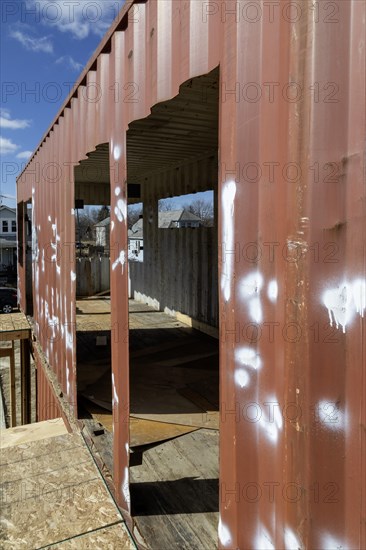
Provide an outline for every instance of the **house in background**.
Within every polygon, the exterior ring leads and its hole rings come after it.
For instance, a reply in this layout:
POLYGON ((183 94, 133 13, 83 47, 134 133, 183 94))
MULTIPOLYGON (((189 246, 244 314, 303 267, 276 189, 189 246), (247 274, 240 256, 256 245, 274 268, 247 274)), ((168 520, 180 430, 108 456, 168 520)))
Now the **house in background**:
POLYGON ((110 217, 108 217, 94 225, 95 230, 96 242, 96 246, 101 246, 107 248, 109 248, 109 244, 110 240, 109 241, 110 231, 110 217))
MULTIPOLYGON (((202 226, 202 221, 199 217, 185 209, 178 209, 180 210, 162 211, 158 211, 158 229, 164 229, 198 228, 202 226)), ((143 262, 143 219, 142 216, 128 231, 128 254, 129 260, 143 262)))
MULTIPOLYGON (((161 211, 158 214, 158 225, 159 229, 171 229, 194 228, 198 228, 202 226, 202 221, 199 217, 185 209, 177 209, 179 210, 161 211)), ((141 216, 136 223, 128 230, 128 257, 130 261, 134 261, 143 262, 143 219, 141 216)), ((94 226, 96 233, 96 242, 97 246, 109 247, 110 223, 110 216, 94 226)))
POLYGON ((12 267, 16 268, 16 266, 17 231, 16 220, 16 210, 5 205, 1 205, 0 208, 0 271, 7 270, 12 267))
POLYGON ((143 262, 143 219, 141 216, 136 223, 128 231, 128 257, 129 261, 143 262))
POLYGON ((201 219, 197 216, 191 212, 185 209, 179 209, 181 210, 163 211, 159 212, 158 217, 159 215, 158 227, 162 229, 183 228, 197 228, 203 225, 201 219))

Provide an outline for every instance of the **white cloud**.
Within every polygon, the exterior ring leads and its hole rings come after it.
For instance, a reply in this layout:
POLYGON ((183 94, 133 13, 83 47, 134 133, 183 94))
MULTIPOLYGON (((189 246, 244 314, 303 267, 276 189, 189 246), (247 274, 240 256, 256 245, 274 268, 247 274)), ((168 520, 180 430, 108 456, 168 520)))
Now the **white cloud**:
POLYGON ((10 111, 7 109, 0 109, 0 127, 2 128, 13 129, 24 129, 29 127, 30 125, 30 120, 11 119, 10 111))
POLYGON ((25 48, 29 49, 34 52, 53 53, 53 45, 48 36, 40 37, 33 37, 21 30, 10 30, 10 36, 15 39, 22 44, 25 48))
POLYGON ((31 151, 25 151, 18 153, 15 158, 22 159, 28 160, 31 156, 33 152, 31 151))
POLYGON ((7 138, 0 137, 0 154, 5 155, 13 153, 19 149, 19 146, 13 143, 10 139, 5 139, 7 138))
POLYGON ((125 0, 72 0, 65 2, 65 0, 53 0, 51 4, 48 0, 26 0, 29 9, 36 9, 43 24, 48 26, 55 27, 62 32, 70 32, 76 39, 83 39, 89 36, 89 34, 95 34, 99 36, 103 36, 113 20, 117 15, 125 0))
POLYGON ((71 56, 67 55, 68 56, 63 56, 59 58, 56 60, 56 64, 65 64, 71 68, 73 70, 77 72, 81 71, 83 67, 83 65, 74 60, 71 56))

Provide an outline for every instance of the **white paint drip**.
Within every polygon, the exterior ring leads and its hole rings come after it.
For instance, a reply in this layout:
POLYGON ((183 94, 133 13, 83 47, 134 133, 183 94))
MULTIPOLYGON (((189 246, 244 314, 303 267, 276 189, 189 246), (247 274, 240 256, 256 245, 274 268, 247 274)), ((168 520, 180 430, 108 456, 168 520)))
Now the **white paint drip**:
POLYGON ((285 546, 285 550, 302 550, 302 545, 299 541, 299 540, 291 529, 286 528, 285 531, 284 536, 285 546))
POLYGON ((271 280, 268 285, 267 294, 268 297, 271 302, 274 303, 277 301, 278 293, 278 284, 276 280, 271 280))
POLYGON ((71 271, 70 277, 71 275, 71 280, 72 282, 76 281, 76 273, 73 271, 71 271))
POLYGON ((113 232, 115 225, 115 224, 113 220, 111 222, 111 229, 113 232))
POLYGON ((51 222, 52 220, 51 221, 51 216, 49 215, 48 217, 48 221, 51 222))
POLYGON ((346 331, 346 327, 352 320, 357 313, 363 318, 366 307, 366 280, 358 278, 351 282, 344 281, 335 288, 328 289, 324 292, 322 298, 322 302, 328 310, 330 325, 333 326, 333 322, 337 328, 341 326, 344 334, 346 331))
POLYGON ((224 184, 222 192, 223 229, 222 232, 223 257, 221 281, 221 289, 222 289, 225 301, 228 302, 231 295, 231 287, 233 274, 234 254, 233 248, 234 246, 234 201, 236 193, 236 185, 234 181, 230 181, 224 184))
POLYGON ((356 279, 352 284, 353 298, 355 305, 357 313, 362 317, 364 317, 364 311, 366 308, 366 280, 356 279))
POLYGON ((118 185, 115 189, 115 196, 119 197, 117 196, 119 196, 121 192, 121 189, 118 185))
POLYGON ((121 251, 119 257, 115 261, 112 266, 112 270, 114 271, 117 267, 120 263, 122 267, 122 274, 124 271, 124 266, 126 262, 126 258, 125 251, 121 251))
POLYGON ((73 208, 71 208, 71 215, 74 216, 75 214, 75 209, 73 208))
POLYGON ((220 517, 219 521, 218 530, 218 535, 221 545, 225 547, 228 546, 232 545, 232 537, 229 528, 222 522, 220 517))

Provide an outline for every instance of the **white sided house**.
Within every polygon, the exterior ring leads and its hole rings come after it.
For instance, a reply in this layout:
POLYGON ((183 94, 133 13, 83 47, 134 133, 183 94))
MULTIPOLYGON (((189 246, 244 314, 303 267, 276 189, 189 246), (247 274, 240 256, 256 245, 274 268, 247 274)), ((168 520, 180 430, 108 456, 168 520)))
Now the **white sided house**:
POLYGON ((17 233, 16 218, 16 210, 5 205, 1 205, 0 208, 0 270, 6 269, 10 266, 16 266, 16 249, 17 245, 16 238, 17 233))

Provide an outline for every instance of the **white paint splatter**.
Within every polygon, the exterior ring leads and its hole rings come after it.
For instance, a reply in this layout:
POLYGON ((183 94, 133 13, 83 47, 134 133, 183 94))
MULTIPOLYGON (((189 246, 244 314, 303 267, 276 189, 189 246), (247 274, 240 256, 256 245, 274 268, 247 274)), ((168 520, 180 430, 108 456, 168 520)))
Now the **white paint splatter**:
POLYGON ((316 412, 317 410, 317 418, 322 425, 327 428, 334 431, 342 431, 346 429, 347 420, 345 411, 340 408, 337 402, 335 402, 329 399, 330 400, 321 400, 317 405, 316 412))
POLYGON ((259 420, 259 425, 264 432, 268 440, 272 443, 276 444, 278 440, 279 432, 282 431, 283 425, 283 420, 282 413, 279 406, 278 401, 274 396, 270 396, 269 398, 265 400, 265 407, 262 407, 262 414, 259 420), (269 414, 265 411, 268 409, 269 410, 269 414))
POLYGON ((235 371, 234 380, 235 378, 235 383, 242 388, 243 388, 249 385, 250 379, 249 375, 247 371, 243 369, 238 369, 235 371))
POLYGON ((73 283, 76 279, 76 273, 73 271, 71 271, 70 277, 71 275, 71 280, 73 283))
POLYGON ((223 184, 222 197, 223 225, 222 234, 222 247, 223 251, 221 285, 225 301, 228 302, 230 298, 233 273, 234 257, 234 252, 233 248, 234 244, 234 201, 236 193, 236 185, 233 180, 223 184))
POLYGON ((113 149, 114 160, 117 161, 120 159, 122 151, 122 148, 120 146, 116 145, 113 149))
POLYGON ((285 550, 302 550, 302 546, 299 540, 291 529, 286 528, 285 531, 284 535, 285 543, 285 550))
POLYGON ((262 364, 261 359, 258 353, 254 349, 247 347, 244 347, 235 349, 235 360, 239 363, 244 366, 250 367, 256 370, 260 369, 262 364))
POLYGON ((219 520, 218 531, 218 535, 221 545, 225 547, 231 545, 232 545, 232 536, 228 527, 222 522, 221 517, 219 520))
POLYGON ((119 196, 121 192, 121 189, 118 185, 115 189, 115 196, 119 197, 117 196, 119 196))
POLYGON ((125 502, 128 504, 128 508, 130 509, 130 500, 129 481, 129 472, 128 467, 124 467, 124 478, 122 484, 122 493, 124 497, 125 502))
POLYGON ((49 215, 48 217, 48 221, 51 222, 52 220, 51 221, 51 216, 49 215))
POLYGON ((70 371, 68 366, 68 362, 66 362, 66 376, 67 390, 67 394, 69 397, 70 393, 70 380, 69 382, 70 371))
POLYGON ((115 225, 115 224, 113 220, 111 222, 111 229, 113 232, 115 225))
POLYGON ((71 215, 74 216, 75 214, 75 209, 73 208, 71 208, 71 215))
POLYGON ((258 324, 262 323, 263 317, 260 297, 255 297, 249 300, 249 313, 252 320, 253 322, 258 324))
POLYGON ((343 543, 338 540, 333 536, 328 533, 327 533, 322 536, 322 548, 326 549, 327 550, 346 550, 350 548, 350 546, 343 543))
POLYGON ((253 546, 256 550, 275 550, 275 547, 273 543, 267 530, 261 525, 259 528, 259 532, 256 537, 253 546))
POLYGON ((112 405, 116 404, 117 406, 119 403, 119 401, 118 396, 116 390, 114 378, 114 374, 112 372, 112 384, 113 396, 113 400, 112 405))
POLYGON ((273 303, 277 301, 278 293, 278 284, 276 280, 271 280, 268 285, 267 293, 269 300, 273 303))
POLYGON ((117 203, 114 210, 116 216, 119 222, 123 222, 123 221, 126 217, 126 201, 122 199, 118 199, 117 203))
POLYGON ((240 283, 240 292, 241 296, 245 299, 255 297, 253 296, 259 295, 263 287, 263 275, 259 272, 254 272, 245 276, 240 283))
POLYGON ((261 273, 257 272, 253 272, 244 277, 240 283, 239 290, 242 299, 248 302, 249 313, 253 321, 258 324, 262 322, 262 311, 260 295, 261 291, 263 287, 263 277, 261 273))

